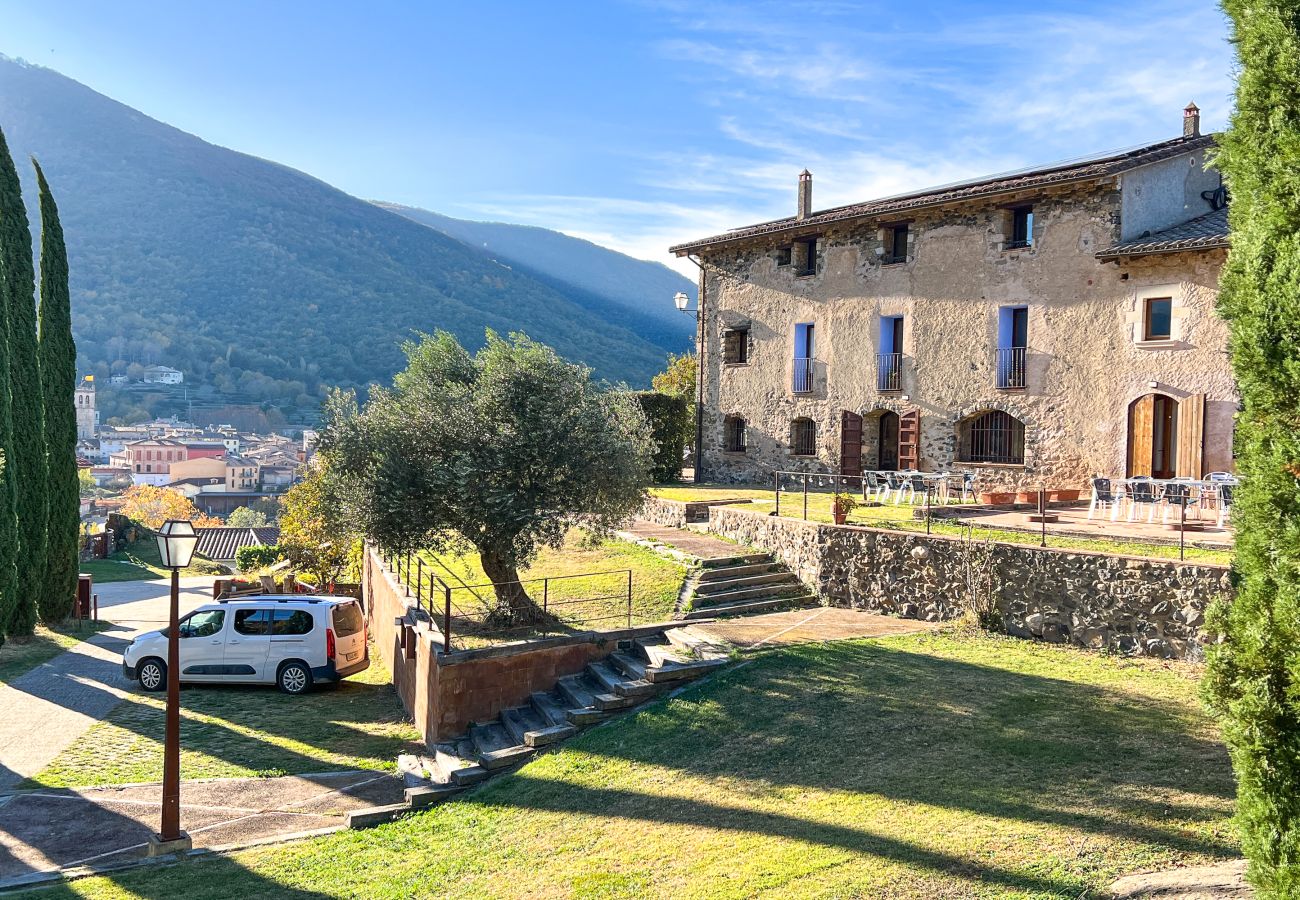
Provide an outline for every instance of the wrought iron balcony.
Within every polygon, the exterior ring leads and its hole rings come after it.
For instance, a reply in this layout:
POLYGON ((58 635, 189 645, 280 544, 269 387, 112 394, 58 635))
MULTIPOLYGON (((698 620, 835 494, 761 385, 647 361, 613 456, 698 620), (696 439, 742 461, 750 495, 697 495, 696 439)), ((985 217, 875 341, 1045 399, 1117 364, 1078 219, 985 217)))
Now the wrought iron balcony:
POLYGON ((1026 387, 1026 347, 1012 347, 1010 348, 1000 348, 995 351, 996 379, 996 387, 1000 389, 1022 389, 1026 387))
POLYGON ((793 393, 811 393, 813 389, 813 366, 814 360, 809 358, 794 358, 792 389, 793 393))
POLYGON ((877 376, 877 390, 883 392, 897 392, 902 390, 901 379, 902 353, 883 353, 876 356, 877 376))

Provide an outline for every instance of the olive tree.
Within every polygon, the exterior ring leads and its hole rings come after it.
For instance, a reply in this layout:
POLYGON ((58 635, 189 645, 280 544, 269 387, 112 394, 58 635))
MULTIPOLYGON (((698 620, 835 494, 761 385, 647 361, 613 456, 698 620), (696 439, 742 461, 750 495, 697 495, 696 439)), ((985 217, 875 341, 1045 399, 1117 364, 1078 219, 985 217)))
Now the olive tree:
POLYGON ((475 551, 495 588, 496 604, 488 619, 494 625, 535 624, 548 618, 519 582, 519 573, 543 546, 560 546, 566 531, 576 520, 597 531, 608 530, 637 510, 648 482, 654 448, 644 416, 630 395, 602 388, 586 367, 564 361, 550 348, 517 334, 505 339, 489 332, 484 347, 472 355, 449 334, 440 332, 404 346, 409 365, 388 389, 374 389, 363 410, 347 395, 335 395, 327 406, 327 423, 320 441, 342 502, 368 539, 387 550, 475 551))

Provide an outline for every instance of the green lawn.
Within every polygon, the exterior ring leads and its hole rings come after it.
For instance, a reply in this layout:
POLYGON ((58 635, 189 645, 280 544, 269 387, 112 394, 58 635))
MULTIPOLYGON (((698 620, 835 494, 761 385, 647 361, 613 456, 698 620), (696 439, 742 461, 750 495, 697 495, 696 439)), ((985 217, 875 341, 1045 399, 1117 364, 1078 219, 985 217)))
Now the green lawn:
MULTIPOLYGON (((124 551, 110 555, 107 559, 81 561, 79 572, 92 575, 95 583, 102 583, 153 579, 170 577, 170 570, 162 567, 156 541, 151 539, 138 541, 124 551)), ((220 574, 226 570, 208 561, 196 557, 193 565, 180 571, 182 576, 220 574)))
MULTIPOLYGON (((1134 540, 1112 540, 1054 535, 1049 532, 1046 546, 1062 549, 1073 549, 1158 558, 1178 558, 1178 545, 1134 540)), ((659 486, 651 489, 652 494, 669 500, 750 499, 752 509, 766 513, 775 510, 774 491, 738 488, 726 485, 659 486)), ((848 524, 912 531, 925 531, 925 521, 911 517, 916 506, 891 504, 880 506, 861 506, 849 513, 848 524)), ((1035 532, 979 527, 968 528, 953 522, 932 518, 931 529, 934 534, 962 536, 969 532, 979 541, 988 540, 1005 543, 1039 545, 1040 535, 1035 532)), ((833 522, 831 493, 809 491, 806 519, 824 523, 833 522)), ((1185 553, 1185 560, 1228 565, 1232 558, 1232 551, 1188 547, 1185 553)), ((783 517, 804 518, 803 495, 800 491, 782 492, 780 511, 783 517)))
POLYGON ((28 671, 57 656, 106 627, 108 623, 86 621, 79 623, 71 621, 53 628, 38 625, 32 638, 9 638, 0 649, 0 684, 6 684, 28 671))
POLYGON ((1090 898, 1121 873, 1220 860, 1238 853, 1231 825, 1233 781, 1225 750, 1197 702, 1194 667, 1113 657, 1007 639, 944 633, 794 647, 765 653, 632 717, 592 730, 518 771, 456 801, 379 828, 238 853, 227 859, 137 870, 73 883, 55 895, 107 897, 626 898, 1090 898))
MULTIPOLYGON (((590 621, 597 628, 620 628, 626 621, 627 569, 632 571, 632 622, 637 623, 669 621, 687 570, 683 566, 632 543, 614 538, 593 542, 584 530, 576 528, 568 533, 562 548, 544 548, 530 567, 520 573, 532 598, 543 603, 544 586, 533 579, 556 578, 544 591, 551 610, 571 621, 590 621), (612 573, 585 577, 590 573, 612 573)), ((420 554, 424 561, 423 576, 427 588, 429 575, 435 575, 453 587, 453 603, 459 608, 471 608, 476 602, 468 587, 479 586, 474 593, 490 604, 493 596, 491 589, 480 587, 490 581, 484 573, 476 555, 433 554, 428 552, 420 554)))
MULTIPOLYGON (((182 778, 267 776, 350 769, 395 770, 396 757, 418 741, 417 731, 407 718, 384 666, 373 654, 370 668, 333 688, 320 689, 299 697, 288 696, 269 686, 189 685, 182 690, 182 778)), ((165 696, 137 691, 24 786, 73 787, 161 780, 165 696)))

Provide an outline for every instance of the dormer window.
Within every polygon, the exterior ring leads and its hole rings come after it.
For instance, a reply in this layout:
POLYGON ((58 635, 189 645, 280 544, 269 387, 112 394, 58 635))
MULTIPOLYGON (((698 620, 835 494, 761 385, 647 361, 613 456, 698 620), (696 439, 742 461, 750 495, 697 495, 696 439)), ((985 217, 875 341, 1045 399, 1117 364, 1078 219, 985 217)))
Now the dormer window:
POLYGON ((1018 249, 1031 247, 1033 243, 1033 227, 1034 215, 1032 206, 1016 207, 1010 211, 1010 236, 1004 245, 1005 249, 1018 249))

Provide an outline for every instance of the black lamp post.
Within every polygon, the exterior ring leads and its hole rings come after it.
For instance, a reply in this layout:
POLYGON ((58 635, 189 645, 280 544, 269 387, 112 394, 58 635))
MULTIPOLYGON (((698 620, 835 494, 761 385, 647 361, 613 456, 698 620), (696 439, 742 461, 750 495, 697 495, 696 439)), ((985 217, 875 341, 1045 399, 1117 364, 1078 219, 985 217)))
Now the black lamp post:
POLYGON ((689 308, 690 297, 685 293, 679 291, 674 296, 674 305, 679 312, 695 314, 697 321, 697 374, 697 382, 694 481, 698 483, 703 481, 702 451, 704 400, 704 355, 705 345, 703 306, 698 301, 695 309, 689 308))
POLYGON ((189 565, 194 554, 198 538, 192 523, 186 520, 168 520, 157 533, 157 540, 163 566, 172 569, 168 637, 167 680, 161 831, 150 847, 158 852, 175 852, 189 847, 189 838, 180 828, 180 752, 179 705, 180 699, 179 622, 179 570, 189 565))

